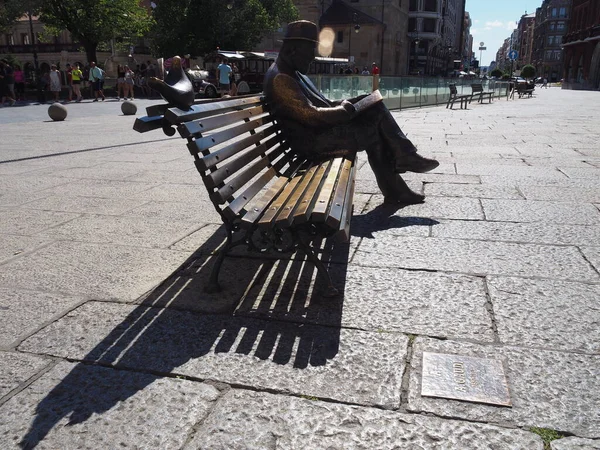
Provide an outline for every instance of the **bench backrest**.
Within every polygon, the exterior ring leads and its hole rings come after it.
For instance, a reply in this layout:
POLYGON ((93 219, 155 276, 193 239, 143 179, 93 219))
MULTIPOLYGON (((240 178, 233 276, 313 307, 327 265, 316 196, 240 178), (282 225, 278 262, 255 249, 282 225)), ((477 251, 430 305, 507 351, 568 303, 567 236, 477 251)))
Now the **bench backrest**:
POLYGON ((471 84, 472 92, 474 93, 483 92, 483 88, 482 84, 471 84))
POLYGON ((279 175, 289 177, 293 175, 307 162, 290 151, 289 147, 281 137, 279 128, 268 111, 263 97, 259 96, 233 97, 233 98, 193 105, 191 111, 184 111, 177 108, 169 108, 164 114, 164 119, 175 126, 182 137, 188 140, 187 147, 194 158, 196 167, 200 174, 209 193, 211 200, 219 212, 229 219, 233 219, 245 210, 257 194, 276 187, 271 186, 279 175))

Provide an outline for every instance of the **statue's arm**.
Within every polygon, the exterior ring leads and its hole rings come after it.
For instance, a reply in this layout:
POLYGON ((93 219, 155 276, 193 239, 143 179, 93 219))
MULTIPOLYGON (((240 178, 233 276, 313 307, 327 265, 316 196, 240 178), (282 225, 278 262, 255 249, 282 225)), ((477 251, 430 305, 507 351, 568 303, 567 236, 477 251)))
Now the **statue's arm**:
POLYGON ((277 114, 297 121, 307 126, 314 127, 330 126, 345 123, 351 120, 353 116, 353 111, 342 105, 330 107, 318 107, 312 104, 302 91, 298 83, 291 76, 284 74, 278 74, 273 80, 272 93, 272 97, 277 114))

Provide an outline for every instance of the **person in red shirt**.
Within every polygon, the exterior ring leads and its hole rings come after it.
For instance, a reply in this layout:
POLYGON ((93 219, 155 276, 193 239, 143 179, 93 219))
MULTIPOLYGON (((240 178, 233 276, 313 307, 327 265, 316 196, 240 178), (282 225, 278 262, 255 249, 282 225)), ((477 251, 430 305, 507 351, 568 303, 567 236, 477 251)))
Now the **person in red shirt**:
POLYGON ((371 73, 374 75, 379 75, 380 71, 380 70, 374 61, 372 64, 372 69, 371 73))

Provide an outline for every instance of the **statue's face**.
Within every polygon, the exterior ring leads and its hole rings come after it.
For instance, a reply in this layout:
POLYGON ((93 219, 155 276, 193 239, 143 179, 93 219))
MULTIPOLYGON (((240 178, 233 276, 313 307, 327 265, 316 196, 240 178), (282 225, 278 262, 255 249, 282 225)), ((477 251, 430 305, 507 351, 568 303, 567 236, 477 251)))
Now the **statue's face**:
POLYGON ((314 60, 316 47, 316 43, 310 41, 302 40, 296 40, 294 43, 294 51, 292 59, 295 69, 304 74, 306 74, 312 61, 314 60))

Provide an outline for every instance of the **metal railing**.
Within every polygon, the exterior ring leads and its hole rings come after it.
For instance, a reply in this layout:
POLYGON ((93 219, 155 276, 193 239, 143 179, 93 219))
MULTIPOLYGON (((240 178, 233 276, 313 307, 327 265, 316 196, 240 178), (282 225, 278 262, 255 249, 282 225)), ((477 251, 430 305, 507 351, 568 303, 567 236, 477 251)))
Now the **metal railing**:
MULTIPOLYGON (((380 77, 379 89, 388 109, 401 109, 446 104, 450 96, 449 84, 456 84, 458 94, 471 94, 471 84, 481 83, 485 91, 493 91, 495 99, 508 96, 509 83, 503 81, 455 78, 401 77, 380 77)), ((370 93, 373 88, 373 76, 343 75, 311 75, 311 79, 324 95, 331 100, 340 100, 370 93)))

